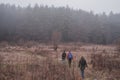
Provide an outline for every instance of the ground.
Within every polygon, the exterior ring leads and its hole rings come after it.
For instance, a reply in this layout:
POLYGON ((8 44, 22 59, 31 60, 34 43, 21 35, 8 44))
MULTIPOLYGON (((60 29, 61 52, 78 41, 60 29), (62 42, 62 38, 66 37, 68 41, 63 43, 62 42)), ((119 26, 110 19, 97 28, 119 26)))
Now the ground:
POLYGON ((116 70, 112 70, 110 73, 108 70, 97 70, 92 67, 91 60, 91 54, 95 54, 104 52, 105 50, 106 54, 114 54, 116 50, 116 47, 112 45, 103 46, 103 45, 84 44, 76 44, 70 43, 68 44, 59 44, 58 50, 56 51, 54 51, 53 46, 50 44, 41 44, 33 45, 29 46, 29 47, 25 45, 21 46, 17 45, 11 45, 3 46, 3 44, 0 48, 0 72, 1 70, 0 76, 0 80, 80 80, 81 78, 80 71, 78 67, 78 62, 81 56, 84 56, 87 62, 88 66, 85 71, 85 80, 120 80, 120 79, 119 75, 117 78, 113 76, 116 75, 118 75, 118 72, 120 75, 120 68, 116 70), (64 63, 61 59, 61 54, 65 49, 67 54, 69 50, 71 51, 74 57, 73 58, 72 66, 70 69, 68 66, 67 59, 64 63))

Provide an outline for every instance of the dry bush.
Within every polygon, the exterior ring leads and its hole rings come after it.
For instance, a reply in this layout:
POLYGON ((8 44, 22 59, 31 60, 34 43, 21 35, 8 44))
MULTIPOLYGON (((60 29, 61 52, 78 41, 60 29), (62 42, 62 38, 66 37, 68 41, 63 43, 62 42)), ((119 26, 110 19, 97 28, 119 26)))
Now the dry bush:
POLYGON ((2 42, 0 42, 0 47, 7 47, 8 46, 8 42, 4 41, 2 42))
MULTIPOLYGON (((92 54, 91 57, 92 61, 91 59, 92 63, 94 69, 96 67, 98 69, 109 69, 111 71, 113 69, 120 69, 120 64, 119 66, 120 62, 120 59, 119 61, 120 55, 119 57, 117 53, 113 55, 108 55, 96 54, 92 54), (116 55, 117 55, 117 56, 116 57, 116 55)), ((108 54, 107 52, 106 54, 108 54)))
POLYGON ((115 47, 116 45, 116 49, 120 54, 120 39, 118 39, 114 41, 115 47))
MULTIPOLYGON (((52 57, 48 57, 44 60, 42 61, 38 61, 40 60, 36 57, 38 56, 32 55, 34 59, 33 58, 31 63, 31 61, 25 61, 28 63, 20 63, 22 64, 18 63, 15 64, 11 63, 4 63, 1 67, 0 76, 0 80, 78 80, 79 77, 76 77, 75 71, 74 67, 70 69, 69 69, 67 65, 63 65, 62 63, 59 63, 51 58, 52 57)), ((28 58, 27 60, 29 60, 28 58)))
POLYGON ((44 50, 39 50, 41 51, 37 50, 36 53, 38 55, 40 55, 44 57, 48 57, 50 53, 48 51, 44 50))
POLYGON ((24 47, 25 46, 29 48, 33 46, 38 45, 38 43, 34 41, 26 41, 28 42, 24 43, 24 47))
MULTIPOLYGON (((103 53, 92 54, 91 56, 91 60, 92 66, 95 70, 99 71, 103 71, 104 72, 108 71, 108 73, 113 73, 111 74, 112 78, 110 79, 114 79, 118 80, 120 77, 119 76, 120 72, 117 71, 120 69, 120 57, 119 53, 110 53, 112 54, 105 52, 107 51, 103 51, 103 53)), ((109 74, 108 77, 110 76, 109 74)), ((107 78, 106 80, 108 80, 107 78)))
POLYGON ((15 43, 17 46, 18 46, 30 48, 33 46, 40 44, 39 43, 35 41, 25 41, 21 39, 19 40, 15 43))
POLYGON ((4 58, 1 54, 0 56, 0 70, 1 72, 2 63, 4 58))

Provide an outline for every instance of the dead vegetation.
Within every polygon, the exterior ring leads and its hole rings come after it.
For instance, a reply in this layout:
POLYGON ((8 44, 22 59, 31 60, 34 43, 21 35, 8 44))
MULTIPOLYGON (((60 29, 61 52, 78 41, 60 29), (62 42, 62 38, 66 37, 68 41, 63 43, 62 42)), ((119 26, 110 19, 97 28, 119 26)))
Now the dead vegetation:
MULTIPOLYGON (((0 80, 79 80, 79 76, 76 77, 75 74, 74 68, 70 70, 66 65, 61 65, 60 63, 58 64, 50 58, 49 58, 45 60, 44 61, 35 63, 36 62, 31 63, 30 61, 30 63, 22 64, 3 64, 3 62, 0 68, 1 73, 0 74, 0 80)), ((37 59, 36 60, 37 62, 37 59)))
POLYGON ((115 80, 119 80, 120 76, 119 78, 120 61, 119 58, 120 58, 120 54, 118 52, 114 51, 114 49, 108 46, 107 47, 99 46, 96 47, 94 46, 83 46, 79 45, 71 46, 74 44, 65 44, 59 45, 59 47, 57 51, 54 51, 54 50, 51 45, 31 43, 31 45, 29 46, 25 46, 29 43, 24 44, 24 46, 20 46, 16 45, 17 46, 8 45, 7 43, 4 43, 4 46, 1 46, 0 51, 0 80, 80 80, 80 72, 78 67, 77 64, 80 57, 80 56, 84 55, 87 60, 88 64, 88 69, 87 69, 85 74, 86 78, 85 80, 90 80, 97 79, 101 78, 101 80, 111 80, 109 79, 115 80), (66 51, 72 50, 74 56, 74 60, 72 66, 72 68, 69 68, 67 62, 63 63, 59 59, 61 58, 61 54, 64 49, 68 50, 66 51), (92 60, 92 68, 90 68, 90 60, 92 60), (94 70, 94 73, 92 73, 92 70, 94 70), (94 54, 89 54, 92 52, 94 54), (95 48, 91 48, 93 47, 95 47, 95 48))
POLYGON ((105 50, 103 50, 103 51, 99 53, 95 53, 91 54, 91 58, 92 68, 98 71, 102 71, 102 75, 103 74, 106 72, 110 73, 109 74, 105 76, 107 77, 106 80, 111 80, 109 79, 115 80, 119 80, 120 78, 119 73, 120 75, 119 69, 120 71, 120 56, 119 52, 111 53, 109 53, 105 50))

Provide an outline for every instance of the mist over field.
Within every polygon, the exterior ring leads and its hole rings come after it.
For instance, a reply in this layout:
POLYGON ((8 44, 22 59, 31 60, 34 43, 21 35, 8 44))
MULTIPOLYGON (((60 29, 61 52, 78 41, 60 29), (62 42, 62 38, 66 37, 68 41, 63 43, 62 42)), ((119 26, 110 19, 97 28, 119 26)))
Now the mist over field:
POLYGON ((110 1, 106 1, 100 0, 102 1, 93 0, 89 1, 85 0, 84 1, 80 0, 79 1, 75 0, 68 1, 68 0, 63 1, 61 0, 56 1, 52 0, 52 1, 48 0, 40 1, 35 0, 35 1, 29 0, 31 1, 25 0, 27 1, 17 0, 1 0, 0 3, 0 80, 84 80, 100 80, 120 80, 120 40, 120 12, 118 6, 118 1, 108 0, 110 1), (68 53, 72 53, 71 64, 70 63, 68 53), (83 58, 86 64, 85 65, 80 62, 83 58), (84 68, 81 69, 82 64, 84 68), (83 78, 83 73, 85 74, 83 78), (84 72, 81 71, 84 69, 84 72))
POLYGON ((32 8, 29 4, 29 6, 24 8, 7 5, 1 4, 0 7, 0 31, 0 41, 17 41, 21 39, 24 40, 33 40, 43 42, 50 42, 52 39, 52 34, 55 32, 59 32, 61 36, 60 42, 84 42, 89 43, 106 44, 110 44, 119 39, 120 37, 120 14, 115 14, 112 12, 111 11, 109 15, 107 15, 104 13, 100 15, 96 14, 95 14, 91 11, 92 12, 87 12, 83 10, 76 10, 70 9, 68 6, 67 8, 63 7, 58 8, 54 7, 42 6, 38 6, 37 4, 32 8))

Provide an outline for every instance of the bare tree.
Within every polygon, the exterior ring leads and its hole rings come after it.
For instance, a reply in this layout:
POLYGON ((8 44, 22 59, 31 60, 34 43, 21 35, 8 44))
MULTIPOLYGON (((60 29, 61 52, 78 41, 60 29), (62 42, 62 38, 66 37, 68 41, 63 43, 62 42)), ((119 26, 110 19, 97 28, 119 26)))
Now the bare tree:
POLYGON ((57 51, 59 42, 60 42, 61 38, 61 33, 57 31, 54 31, 52 34, 52 41, 54 50, 57 51))

